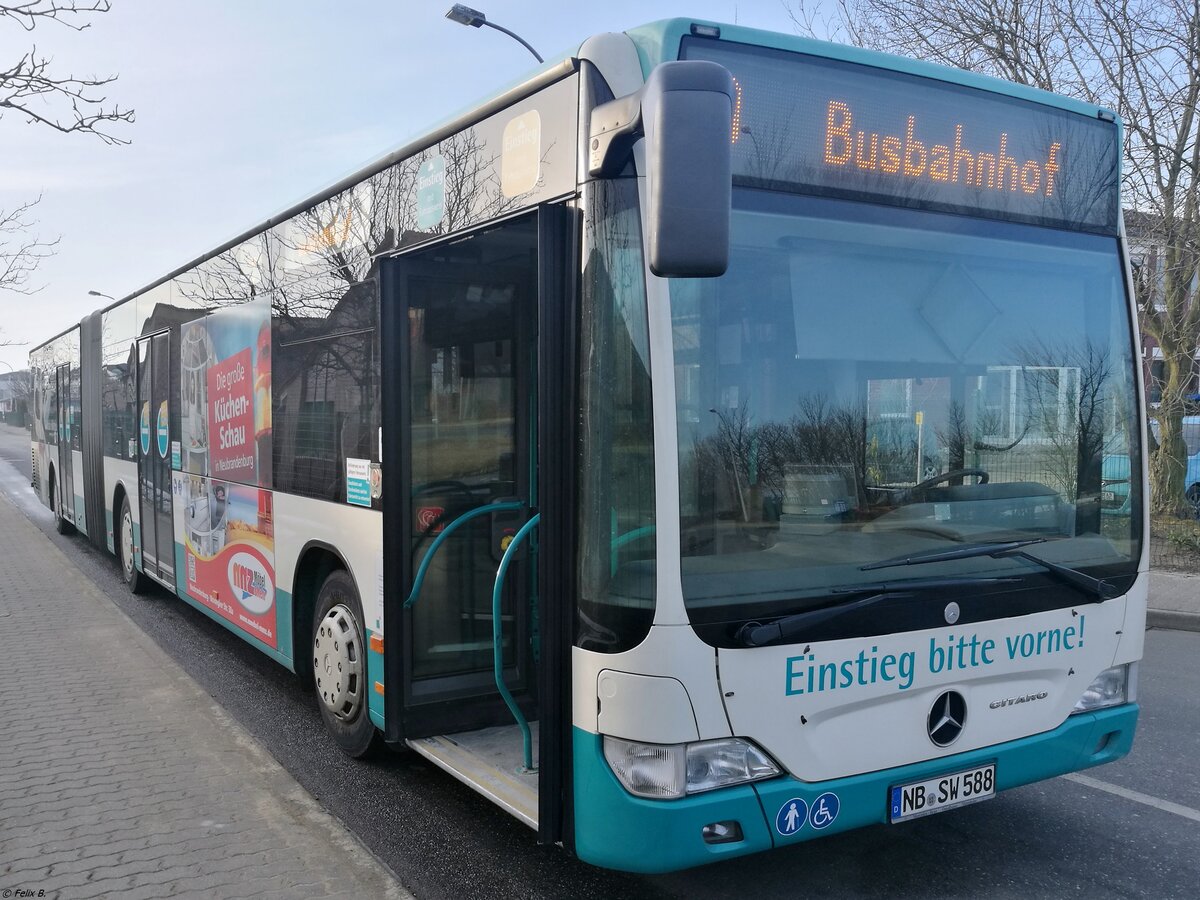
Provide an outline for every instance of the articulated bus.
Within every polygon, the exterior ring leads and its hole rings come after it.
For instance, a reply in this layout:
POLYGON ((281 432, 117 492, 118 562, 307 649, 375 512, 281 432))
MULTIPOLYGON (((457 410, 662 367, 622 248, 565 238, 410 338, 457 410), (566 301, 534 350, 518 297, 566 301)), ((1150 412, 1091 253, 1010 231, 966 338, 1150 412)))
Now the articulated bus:
POLYGON ((669 871, 991 799, 1004 790, 1121 758, 1133 745, 1147 593, 1143 393, 1119 196, 1121 122, 1103 108, 939 66, 741 27, 673 20, 591 38, 531 76, 350 177, 81 321, 30 354, 36 380, 35 487, 60 524, 114 553, 133 592, 161 586, 308 681, 332 738, 350 756, 408 747, 588 863, 637 872, 669 871), (1110 457, 1130 460, 1118 492, 1101 471, 1110 457))

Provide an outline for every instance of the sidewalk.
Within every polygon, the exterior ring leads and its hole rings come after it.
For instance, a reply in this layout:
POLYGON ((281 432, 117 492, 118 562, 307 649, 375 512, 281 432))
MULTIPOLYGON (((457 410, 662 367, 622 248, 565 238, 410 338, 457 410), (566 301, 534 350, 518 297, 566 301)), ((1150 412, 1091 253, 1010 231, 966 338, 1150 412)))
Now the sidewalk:
POLYGON ((0 493, 0 682, 3 686, 5 725, 0 731, 0 887, 4 895, 71 899, 118 896, 125 900, 155 897, 410 897, 380 863, 166 655, 86 578, 0 493))
POLYGON ((1152 571, 1148 601, 1147 624, 1154 627, 1194 631, 1200 631, 1200 575, 1169 572, 1152 571))

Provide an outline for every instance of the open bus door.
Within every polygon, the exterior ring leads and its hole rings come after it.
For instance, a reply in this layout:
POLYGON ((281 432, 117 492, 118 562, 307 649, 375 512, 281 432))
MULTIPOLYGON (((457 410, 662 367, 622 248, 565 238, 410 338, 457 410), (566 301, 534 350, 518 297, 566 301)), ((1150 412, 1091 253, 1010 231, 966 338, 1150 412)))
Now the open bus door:
POLYGON ((72 388, 72 373, 70 364, 58 365, 56 372, 57 385, 56 400, 57 446, 58 451, 55 507, 56 516, 68 523, 75 523, 75 502, 73 452, 73 434, 80 424, 74 420, 79 405, 78 370, 74 374, 75 384, 72 388))
MULTIPOLYGON (((557 207, 526 215, 393 258, 382 269, 382 318, 384 401, 385 698, 388 740, 404 742, 538 830, 540 841, 561 840, 565 722, 569 722, 569 587, 562 536, 536 526, 548 473, 558 479, 571 445, 560 436, 551 452, 547 431, 539 426, 539 406, 545 407, 548 374, 539 359, 539 321, 546 306, 548 278, 555 280, 554 303, 564 315, 568 299, 561 288, 570 213, 557 207), (497 574, 511 544, 506 571, 497 574)), ((564 391, 568 376, 558 371, 551 394, 564 391)))

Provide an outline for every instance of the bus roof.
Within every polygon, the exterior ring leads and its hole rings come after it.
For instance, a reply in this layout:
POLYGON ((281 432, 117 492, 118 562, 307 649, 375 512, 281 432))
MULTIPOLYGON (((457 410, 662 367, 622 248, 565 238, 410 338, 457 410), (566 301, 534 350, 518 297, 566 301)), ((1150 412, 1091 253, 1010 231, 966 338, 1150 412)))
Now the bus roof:
MULTIPOLYGON (((740 26, 687 18, 673 18, 654 22, 626 31, 638 51, 645 77, 659 63, 678 59, 681 39, 693 33, 693 25, 717 29, 722 40, 810 54, 907 73, 1005 95, 1093 117, 1102 111, 1122 124, 1111 111, 1039 89, 944 66, 841 44, 740 26)), ((572 53, 565 53, 543 65, 528 76, 451 116, 446 120, 313 195, 307 197, 99 310, 102 314, 182 274, 406 158, 425 149, 475 121, 501 109, 574 72, 579 63, 572 53)), ((78 327, 76 322, 31 349, 31 354, 78 327)))
POLYGON ((645 76, 655 66, 662 62, 678 59, 681 39, 692 34, 694 25, 719 30, 720 40, 803 53, 925 77, 1045 105, 1095 118, 1101 111, 1119 121, 1111 110, 1039 89, 980 74, 891 54, 799 36, 696 19, 675 18, 658 21, 627 31, 637 48, 645 76))

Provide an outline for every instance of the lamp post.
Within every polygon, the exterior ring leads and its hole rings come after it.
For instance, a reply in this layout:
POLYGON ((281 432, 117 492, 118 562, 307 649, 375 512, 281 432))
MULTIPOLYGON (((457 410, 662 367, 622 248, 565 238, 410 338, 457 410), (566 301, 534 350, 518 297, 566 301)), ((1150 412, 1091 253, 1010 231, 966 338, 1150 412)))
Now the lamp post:
POLYGON ((90 290, 87 292, 89 296, 101 297, 109 299, 115 302, 115 298, 110 295, 94 290, 90 290))
POLYGON ((544 63, 543 59, 530 44, 514 32, 487 20, 485 14, 461 4, 454 4, 446 14, 446 18, 463 25, 467 25, 476 28, 486 25, 511 37, 523 45, 536 58, 539 63, 544 63))

